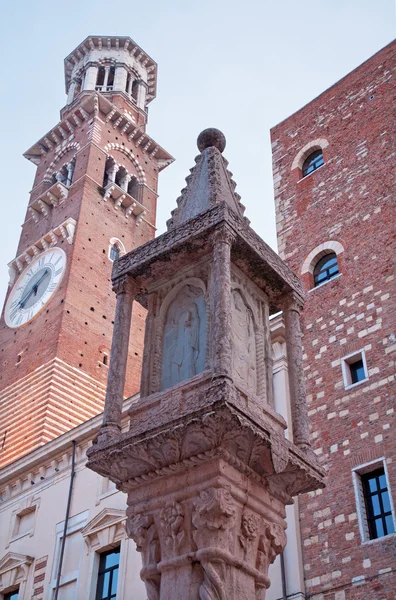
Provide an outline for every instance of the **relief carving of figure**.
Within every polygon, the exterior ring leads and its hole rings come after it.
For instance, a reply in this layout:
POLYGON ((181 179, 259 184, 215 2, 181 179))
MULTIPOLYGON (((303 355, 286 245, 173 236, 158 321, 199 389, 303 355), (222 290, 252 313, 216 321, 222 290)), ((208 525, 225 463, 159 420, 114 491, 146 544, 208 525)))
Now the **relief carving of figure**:
POLYGON ((252 313, 250 309, 246 304, 244 299, 240 291, 236 289, 232 293, 232 354, 233 372, 236 378, 249 390, 256 394, 257 383, 256 362, 256 347, 254 325, 252 313))
POLYGON ((165 389, 196 375, 203 371, 205 367, 206 343, 206 307, 203 289, 190 285, 185 285, 170 305, 168 309, 164 330, 161 389, 165 389))

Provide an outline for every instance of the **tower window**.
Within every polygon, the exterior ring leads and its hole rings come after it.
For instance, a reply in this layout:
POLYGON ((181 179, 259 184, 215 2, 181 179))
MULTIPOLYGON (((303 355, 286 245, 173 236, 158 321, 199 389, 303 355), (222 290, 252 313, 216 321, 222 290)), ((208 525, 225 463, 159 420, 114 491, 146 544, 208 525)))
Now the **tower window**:
POLYGON ((97 589, 96 596, 96 600, 109 600, 116 599, 120 554, 120 548, 118 548, 101 554, 100 557, 97 589))
POLYGON ((361 475, 365 504, 369 534, 370 539, 376 539, 390 534, 395 532, 394 524, 391 509, 389 492, 384 468, 379 468, 377 470, 361 475))
POLYGON ((110 252, 109 257, 111 261, 113 261, 119 258, 120 254, 120 250, 118 246, 119 245, 113 244, 110 249, 110 252))
POLYGON ((113 89, 115 74, 115 67, 110 67, 108 77, 106 89, 108 91, 112 91, 113 89))
POLYGON ((329 253, 319 260, 314 269, 313 276, 314 274, 314 285, 317 286, 329 280, 335 276, 339 274, 339 269, 338 264, 337 257, 335 253, 329 253))
POLYGON ((96 85, 96 89, 102 90, 101 89, 104 84, 105 74, 105 68, 102 66, 98 68, 97 78, 96 85))
POLYGON ((18 600, 19 596, 19 590, 15 590, 7 593, 3 596, 4 600, 18 600))
POLYGON ((303 164, 302 169, 302 173, 303 177, 308 175, 317 169, 324 164, 324 159, 322 149, 315 151, 307 157, 303 164))

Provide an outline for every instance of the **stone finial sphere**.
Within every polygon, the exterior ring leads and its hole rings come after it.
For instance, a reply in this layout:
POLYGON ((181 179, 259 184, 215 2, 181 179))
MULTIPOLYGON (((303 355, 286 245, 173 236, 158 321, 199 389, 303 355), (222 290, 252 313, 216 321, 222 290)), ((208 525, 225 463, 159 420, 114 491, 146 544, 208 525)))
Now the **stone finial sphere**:
POLYGON ((197 141, 197 145, 200 152, 202 152, 207 148, 213 146, 217 148, 220 152, 224 151, 226 144, 226 139, 223 133, 219 130, 215 128, 209 128, 202 131, 199 135, 197 141))

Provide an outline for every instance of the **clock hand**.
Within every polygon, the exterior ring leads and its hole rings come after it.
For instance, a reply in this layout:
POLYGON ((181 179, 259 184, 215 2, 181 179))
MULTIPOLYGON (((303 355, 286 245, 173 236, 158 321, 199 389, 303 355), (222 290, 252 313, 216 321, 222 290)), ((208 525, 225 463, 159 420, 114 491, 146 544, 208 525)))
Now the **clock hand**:
POLYGON ((35 295, 37 295, 38 288, 41 282, 47 274, 48 273, 48 269, 46 269, 44 273, 41 277, 32 287, 29 291, 19 303, 20 308, 24 308, 25 304, 32 294, 34 292, 35 295))

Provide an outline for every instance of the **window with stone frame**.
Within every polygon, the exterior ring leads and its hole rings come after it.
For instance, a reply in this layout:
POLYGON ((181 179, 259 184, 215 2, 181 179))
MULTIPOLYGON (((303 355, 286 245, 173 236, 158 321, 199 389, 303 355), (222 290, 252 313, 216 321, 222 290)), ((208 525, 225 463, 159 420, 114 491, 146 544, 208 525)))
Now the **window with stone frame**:
POLYGON ((379 539, 395 533, 395 516, 394 511, 387 473, 385 459, 357 467, 353 472, 353 476, 360 532, 363 542, 379 539))
POLYGON ((116 600, 120 558, 120 547, 118 547, 102 553, 100 554, 96 596, 96 600, 116 600))
POLYGON ((345 390, 364 382, 368 379, 368 372, 365 351, 363 350, 356 351, 343 357, 341 362, 345 390))

